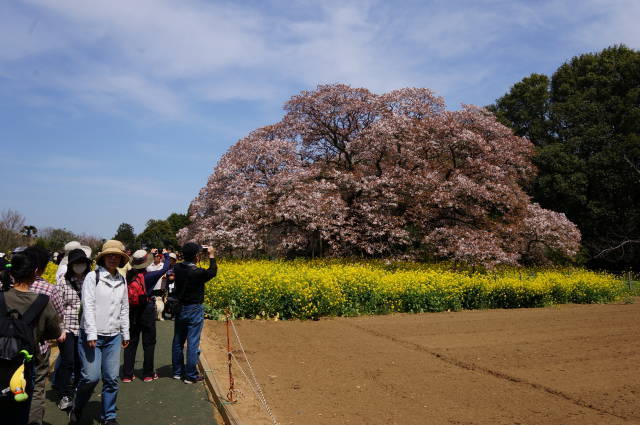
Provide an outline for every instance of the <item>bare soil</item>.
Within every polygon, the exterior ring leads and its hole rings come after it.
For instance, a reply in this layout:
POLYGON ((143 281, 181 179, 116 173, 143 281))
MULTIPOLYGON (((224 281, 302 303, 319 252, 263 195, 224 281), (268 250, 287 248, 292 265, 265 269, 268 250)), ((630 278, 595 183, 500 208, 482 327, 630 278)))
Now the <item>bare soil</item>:
MULTIPOLYGON (((640 297, 632 304, 585 305, 565 305, 539 309, 467 311, 462 312, 324 319, 319 321, 236 321, 236 327, 267 400, 280 424, 316 425, 343 424, 640 424, 640 326, 640 297)), ((222 387, 228 388, 225 359, 226 336, 224 322, 207 322, 205 351, 222 387)), ((245 425, 272 423, 260 409, 238 367, 234 365, 236 383, 243 395, 235 408, 245 425)), ((233 351, 246 370, 240 350, 233 351)))

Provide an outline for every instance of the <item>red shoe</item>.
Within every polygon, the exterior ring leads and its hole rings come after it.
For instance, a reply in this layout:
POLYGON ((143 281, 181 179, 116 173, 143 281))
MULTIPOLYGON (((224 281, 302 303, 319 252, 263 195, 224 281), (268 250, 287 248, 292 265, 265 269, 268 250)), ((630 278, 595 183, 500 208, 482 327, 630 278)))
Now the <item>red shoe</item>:
POLYGON ((143 382, 150 382, 154 380, 157 380, 159 377, 157 373, 154 373, 152 376, 148 376, 143 379, 143 382))
POLYGON ((129 383, 136 379, 135 376, 130 376, 132 377, 123 377, 122 380, 123 383, 129 383))

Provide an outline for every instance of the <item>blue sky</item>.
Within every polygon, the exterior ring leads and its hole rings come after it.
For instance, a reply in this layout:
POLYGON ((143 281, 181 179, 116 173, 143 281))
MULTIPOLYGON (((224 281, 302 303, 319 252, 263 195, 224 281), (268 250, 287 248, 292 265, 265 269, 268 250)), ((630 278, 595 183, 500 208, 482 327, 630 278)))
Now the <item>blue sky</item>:
POLYGON ((341 82, 380 93, 407 86, 427 87, 444 97, 449 108, 456 109, 462 103, 486 105, 503 95, 514 83, 533 72, 549 74, 573 56, 620 43, 640 49, 640 3, 636 0, 579 0, 373 1, 362 0, 318 1, 287 0, 259 1, 149 0, 96 2, 83 0, 28 0, 0 2, 0 180, 2 184, 0 211, 11 208, 21 212, 36 227, 60 227, 110 238, 120 223, 128 222, 140 233, 149 218, 164 218, 172 212, 184 212, 228 147, 255 128, 280 120, 283 104, 290 96, 319 84, 341 82))

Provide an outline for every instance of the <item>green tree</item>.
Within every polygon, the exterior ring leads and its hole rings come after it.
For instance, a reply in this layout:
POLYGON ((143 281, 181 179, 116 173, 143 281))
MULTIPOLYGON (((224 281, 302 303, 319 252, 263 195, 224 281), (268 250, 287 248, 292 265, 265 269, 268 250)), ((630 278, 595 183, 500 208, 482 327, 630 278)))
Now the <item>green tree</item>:
POLYGON ((174 234, 178 232, 181 229, 189 225, 190 221, 186 214, 173 213, 168 216, 166 220, 169 224, 174 234))
POLYGON ((488 106, 501 122, 511 127, 518 136, 526 137, 537 146, 543 146, 553 141, 553 125, 550 115, 550 79, 545 75, 534 73, 514 85, 508 93, 496 101, 495 105, 488 106))
POLYGON ((165 248, 172 248, 174 249, 178 247, 178 242, 169 222, 166 220, 156 220, 152 219, 147 222, 147 225, 143 232, 140 233, 137 238, 137 242, 139 245, 148 248, 156 248, 160 249, 165 248))
POLYGON ((118 228, 115 235, 114 235, 113 239, 120 241, 129 249, 136 250, 139 246, 136 242, 136 237, 133 226, 127 223, 121 223, 118 228))
POLYGON ((554 73, 550 84, 545 84, 543 76, 534 74, 517 84, 491 107, 498 117, 517 133, 530 138, 538 148, 535 160, 539 174, 530 192, 543 207, 565 213, 581 230, 590 266, 620 270, 640 264, 640 184, 640 52, 621 46, 614 46, 597 53, 581 55, 564 64, 554 73))
POLYGON ((57 251, 62 252, 65 244, 73 240, 77 240, 77 235, 67 229, 53 228, 46 228, 41 231, 36 243, 37 244, 53 252, 57 251))

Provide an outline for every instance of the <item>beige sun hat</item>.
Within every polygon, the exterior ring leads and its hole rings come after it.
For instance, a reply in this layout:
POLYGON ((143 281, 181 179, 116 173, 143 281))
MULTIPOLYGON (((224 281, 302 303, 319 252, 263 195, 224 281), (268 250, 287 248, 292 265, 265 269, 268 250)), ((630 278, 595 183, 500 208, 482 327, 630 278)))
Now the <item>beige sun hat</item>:
POLYGON ((119 241, 115 240, 107 240, 103 245, 101 251, 96 258, 96 264, 104 266, 102 259, 105 255, 110 254, 117 254, 121 256, 121 261, 118 267, 123 267, 129 260, 129 258, 125 251, 125 247, 123 243, 119 241))
POLYGON ((141 249, 134 252, 132 256, 131 264, 133 269, 144 269, 152 263, 154 258, 152 254, 149 253, 145 250, 141 249))
POLYGON ((92 253, 92 249, 88 246, 84 245, 77 241, 71 241, 64 245, 64 256, 61 261, 60 265, 68 265, 68 257, 70 252, 75 249, 82 249, 85 253, 88 258, 90 258, 92 253))

